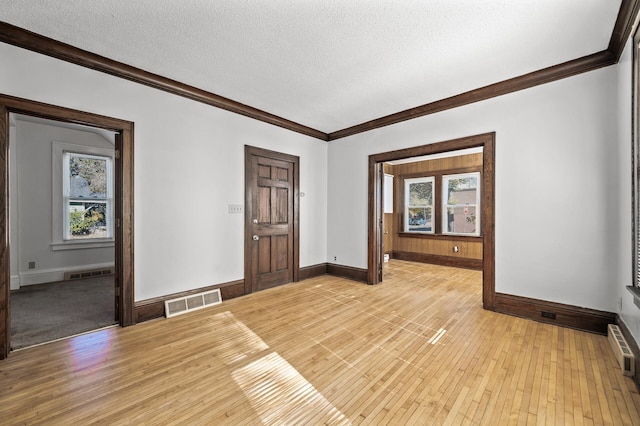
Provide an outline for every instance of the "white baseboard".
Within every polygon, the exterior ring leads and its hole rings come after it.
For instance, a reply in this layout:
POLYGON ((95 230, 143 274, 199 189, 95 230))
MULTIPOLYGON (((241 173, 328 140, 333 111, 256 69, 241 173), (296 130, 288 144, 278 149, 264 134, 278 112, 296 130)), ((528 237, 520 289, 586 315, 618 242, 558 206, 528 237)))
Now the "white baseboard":
MULTIPOLYGON (((18 288, 24 286, 54 282, 63 281, 65 273, 68 272, 84 270, 89 270, 113 267, 114 263, 98 263, 100 264, 80 265, 32 271, 21 272, 19 276, 19 283, 18 288)), ((12 280, 12 290, 13 288, 13 278, 12 280)))
POLYGON ((10 278, 10 290, 16 290, 20 289, 20 276, 18 275, 12 275, 10 278))

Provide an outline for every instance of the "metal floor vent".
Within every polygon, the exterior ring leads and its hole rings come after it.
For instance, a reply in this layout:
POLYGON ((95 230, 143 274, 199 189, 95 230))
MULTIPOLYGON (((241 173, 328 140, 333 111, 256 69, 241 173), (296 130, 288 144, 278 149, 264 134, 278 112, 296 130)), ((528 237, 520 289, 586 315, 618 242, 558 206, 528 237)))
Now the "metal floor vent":
POLYGON ((98 276, 113 275, 114 273, 114 267, 108 267, 104 268, 94 269, 89 270, 73 271, 68 271, 64 273, 64 281, 71 280, 89 278, 98 276))
POLYGON ((619 363, 623 373, 626 376, 633 376, 635 372, 635 361, 634 356, 629 347, 620 330, 619 326, 612 324, 608 324, 608 340, 619 363))
POLYGON ((165 301, 165 316, 168 318, 210 306, 221 304, 222 302, 221 294, 219 289, 214 289, 214 290, 165 301))

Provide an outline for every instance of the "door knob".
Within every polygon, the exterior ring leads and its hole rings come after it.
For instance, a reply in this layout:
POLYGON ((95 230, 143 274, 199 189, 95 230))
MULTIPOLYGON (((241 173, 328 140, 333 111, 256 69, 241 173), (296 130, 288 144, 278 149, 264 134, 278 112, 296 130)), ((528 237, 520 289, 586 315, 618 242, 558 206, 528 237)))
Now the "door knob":
POLYGON ((254 241, 257 241, 261 238, 257 235, 253 235, 253 237, 252 237, 254 241))
POLYGON ((257 219, 253 219, 252 223, 253 222, 255 224, 259 223, 258 222, 258 220, 257 219))

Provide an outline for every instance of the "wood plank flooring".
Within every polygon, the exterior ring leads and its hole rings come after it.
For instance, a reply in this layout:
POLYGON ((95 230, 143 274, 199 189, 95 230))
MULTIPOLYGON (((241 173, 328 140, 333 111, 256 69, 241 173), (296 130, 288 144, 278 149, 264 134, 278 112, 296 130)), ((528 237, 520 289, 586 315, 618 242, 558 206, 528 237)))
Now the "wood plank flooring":
POLYGON ((253 425, 260 424, 487 425, 535 424, 558 425, 640 424, 640 396, 631 380, 622 375, 605 337, 485 311, 481 309, 481 272, 394 261, 386 269, 385 283, 373 287, 326 275, 227 301, 220 306, 168 319, 161 319, 126 328, 114 328, 12 353, 8 359, 0 362, 0 424, 160 424, 253 425))

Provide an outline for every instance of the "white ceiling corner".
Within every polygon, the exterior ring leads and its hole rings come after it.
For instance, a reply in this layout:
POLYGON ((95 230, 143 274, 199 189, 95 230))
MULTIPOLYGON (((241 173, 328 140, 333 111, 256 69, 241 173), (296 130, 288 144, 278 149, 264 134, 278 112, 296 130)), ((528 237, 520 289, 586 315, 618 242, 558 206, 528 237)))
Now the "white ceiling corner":
POLYGON ((214 93, 327 133, 607 49, 621 0, 408 0, 391 2, 383 0, 244 0, 139 0, 135 1, 115 0, 3 0, 0 20, 95 53, 214 93))

